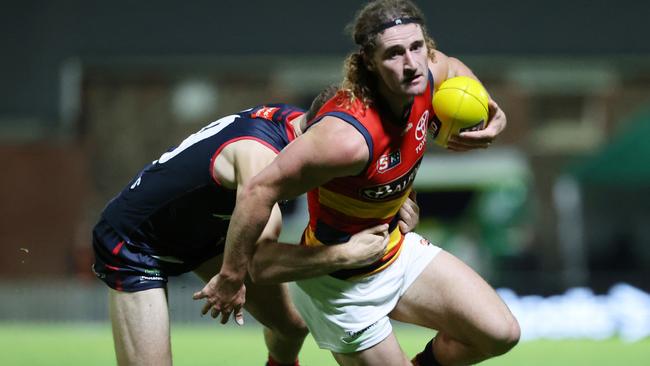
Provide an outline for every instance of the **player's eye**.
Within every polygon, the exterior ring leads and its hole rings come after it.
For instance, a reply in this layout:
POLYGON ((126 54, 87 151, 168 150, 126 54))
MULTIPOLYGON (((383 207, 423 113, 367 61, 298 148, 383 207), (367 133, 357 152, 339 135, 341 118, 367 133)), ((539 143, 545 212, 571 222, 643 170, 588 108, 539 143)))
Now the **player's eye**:
POLYGON ((423 42, 417 42, 413 43, 410 49, 412 51, 418 51, 422 50, 423 46, 423 42))
POLYGON ((388 59, 394 59, 404 54, 404 50, 398 49, 391 49, 393 50, 389 50, 385 55, 385 58, 388 59))

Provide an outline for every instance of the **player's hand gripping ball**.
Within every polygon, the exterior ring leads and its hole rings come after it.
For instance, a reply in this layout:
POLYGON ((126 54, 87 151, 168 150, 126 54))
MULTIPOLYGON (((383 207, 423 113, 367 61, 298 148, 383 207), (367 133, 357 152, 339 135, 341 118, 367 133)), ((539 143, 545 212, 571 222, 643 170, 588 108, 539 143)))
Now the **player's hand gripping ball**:
POLYGON ((488 119, 488 105, 489 97, 487 92, 480 82, 472 78, 464 76, 459 76, 448 79, 441 84, 438 90, 435 91, 432 101, 435 115, 432 128, 434 135, 434 142, 446 148, 449 137, 465 131, 472 131, 484 129, 488 119))

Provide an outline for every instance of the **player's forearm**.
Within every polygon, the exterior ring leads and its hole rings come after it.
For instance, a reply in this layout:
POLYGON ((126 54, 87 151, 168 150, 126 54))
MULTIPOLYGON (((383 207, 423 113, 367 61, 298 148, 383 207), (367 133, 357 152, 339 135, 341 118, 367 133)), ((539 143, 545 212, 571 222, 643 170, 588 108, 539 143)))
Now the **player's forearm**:
POLYGON ((220 274, 223 277, 236 281, 243 281, 247 271, 248 265, 254 252, 255 244, 263 230, 269 217, 271 212, 272 204, 266 205, 254 191, 249 190, 238 195, 237 204, 233 213, 228 230, 224 252, 224 258, 220 274))
POLYGON ((255 283, 276 283, 292 281, 324 275, 350 266, 350 262, 344 253, 340 245, 329 246, 309 247, 279 243, 260 243, 256 249, 249 267, 249 273, 255 283))

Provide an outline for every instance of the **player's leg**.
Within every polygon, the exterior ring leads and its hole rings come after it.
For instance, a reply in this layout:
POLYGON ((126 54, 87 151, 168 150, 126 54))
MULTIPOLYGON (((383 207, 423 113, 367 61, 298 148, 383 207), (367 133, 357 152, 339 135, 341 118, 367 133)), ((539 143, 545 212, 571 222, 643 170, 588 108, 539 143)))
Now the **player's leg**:
POLYGON ((246 309, 259 321, 265 326, 264 331, 265 341, 271 357, 277 362, 283 364, 293 364, 298 360, 298 355, 308 331, 304 322, 292 304, 285 284, 271 285, 259 285, 248 282, 247 287, 247 298, 246 309))
MULTIPOLYGON (((259 285, 246 281, 246 300, 245 309, 264 326, 264 336, 269 355, 277 363, 293 365, 298 360, 298 355, 308 331, 304 322, 292 304, 285 285, 259 285)), ((205 262, 195 270, 196 274, 207 283, 220 269, 223 257, 220 255, 205 262)))
POLYGON ((169 326, 168 308, 166 294, 164 288, 155 288, 136 292, 122 292, 109 289, 109 311, 112 324, 113 336, 118 365, 171 365, 172 361, 169 326))
POLYGON ((157 260, 130 247, 103 219, 93 229, 93 248, 95 255, 95 262, 93 268, 95 275, 109 286, 109 310, 112 324, 114 343, 118 365, 172 365, 167 298, 165 288, 167 276, 157 260))
POLYGON ((406 356, 400 347, 393 333, 386 338, 374 346, 362 351, 351 353, 341 353, 331 352, 340 366, 361 366, 365 365, 372 366, 392 366, 411 365, 410 361, 406 356))
POLYGON ((442 365, 463 365, 477 362, 507 352, 518 342, 520 334, 518 323, 506 305, 491 287, 476 272, 449 253, 441 251, 427 266, 402 296, 396 307, 390 314, 391 318, 435 329, 439 331, 431 347, 427 347, 423 352, 433 352, 438 363, 442 365))

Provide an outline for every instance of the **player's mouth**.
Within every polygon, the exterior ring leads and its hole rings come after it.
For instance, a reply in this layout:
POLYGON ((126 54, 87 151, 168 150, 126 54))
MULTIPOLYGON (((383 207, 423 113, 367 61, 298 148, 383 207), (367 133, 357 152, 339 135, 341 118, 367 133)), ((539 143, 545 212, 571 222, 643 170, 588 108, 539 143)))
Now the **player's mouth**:
POLYGON ((405 77, 403 80, 403 84, 410 85, 418 84, 421 80, 422 75, 417 74, 419 75, 408 76, 410 77, 405 77))

